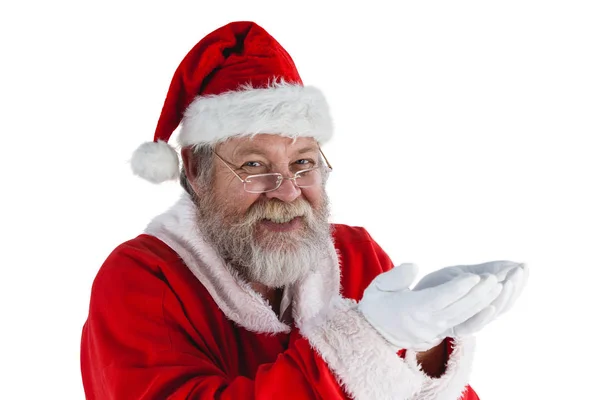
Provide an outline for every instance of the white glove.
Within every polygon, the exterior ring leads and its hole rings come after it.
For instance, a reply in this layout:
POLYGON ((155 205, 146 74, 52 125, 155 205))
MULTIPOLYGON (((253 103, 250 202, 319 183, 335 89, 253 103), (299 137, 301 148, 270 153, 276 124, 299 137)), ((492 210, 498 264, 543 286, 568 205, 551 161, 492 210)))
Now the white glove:
POLYGON ((489 307, 454 329, 452 336, 457 337, 470 335, 480 330, 486 325, 511 308, 515 301, 519 297, 528 278, 528 269, 525 264, 508 261, 493 261, 487 263, 472 265, 465 265, 448 267, 432 272, 420 280, 413 290, 421 290, 441 285, 463 275, 470 275, 474 274, 482 277, 492 275, 496 276, 498 282, 502 283, 503 287, 502 291, 495 301, 493 301, 489 307))
POLYGON ((424 351, 438 344, 446 337, 453 335, 456 327, 478 315, 498 297, 502 289, 495 275, 480 276, 475 274, 465 273, 439 285, 415 291, 409 289, 417 274, 417 267, 413 264, 403 264, 376 277, 366 289, 357 307, 374 328, 391 343, 399 348, 424 351))

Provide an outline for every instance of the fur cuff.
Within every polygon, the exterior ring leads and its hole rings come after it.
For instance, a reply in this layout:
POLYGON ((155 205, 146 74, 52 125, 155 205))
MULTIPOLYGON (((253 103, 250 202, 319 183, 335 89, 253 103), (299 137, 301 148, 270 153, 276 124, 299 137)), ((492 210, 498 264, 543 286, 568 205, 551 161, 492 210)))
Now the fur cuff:
POLYGON ((421 371, 410 366, 396 353, 397 350, 381 337, 360 314, 354 301, 337 297, 332 300, 332 307, 327 315, 312 319, 299 326, 300 331, 327 363, 337 377, 340 384, 350 396, 357 400, 368 399, 411 399, 420 391, 426 377, 421 371))
POLYGON ((188 107, 183 118, 179 140, 181 146, 206 143, 216 143, 231 137, 241 135, 253 135, 261 133, 278 134, 291 137, 305 136, 314 137, 320 144, 328 141, 332 137, 333 127, 328 105, 324 96, 317 88, 282 82, 274 82, 269 88, 242 87, 238 90, 211 96, 198 96, 188 107))
POLYGON ((472 337, 460 339, 453 339, 451 355, 450 354, 446 371, 440 378, 432 378, 426 375, 421 369, 416 360, 416 353, 413 351, 407 351, 405 357, 406 362, 410 365, 413 370, 418 371, 422 375, 424 382, 420 392, 410 400, 453 400, 460 399, 467 385, 471 370, 475 345, 475 339, 472 337))

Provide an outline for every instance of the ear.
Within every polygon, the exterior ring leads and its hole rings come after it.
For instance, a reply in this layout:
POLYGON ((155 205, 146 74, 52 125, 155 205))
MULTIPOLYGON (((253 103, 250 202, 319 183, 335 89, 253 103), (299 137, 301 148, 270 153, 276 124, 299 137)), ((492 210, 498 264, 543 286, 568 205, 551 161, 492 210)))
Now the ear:
POLYGON ((185 173, 190 183, 195 181, 197 177, 197 166, 194 160, 193 154, 193 150, 191 146, 181 148, 181 154, 185 173))
POLYGON ((190 146, 181 149, 182 162, 185 174, 185 178, 187 181, 187 192, 193 191, 196 196, 200 196, 200 192, 199 188, 197 184, 198 170, 198 165, 194 159, 193 148, 190 146))

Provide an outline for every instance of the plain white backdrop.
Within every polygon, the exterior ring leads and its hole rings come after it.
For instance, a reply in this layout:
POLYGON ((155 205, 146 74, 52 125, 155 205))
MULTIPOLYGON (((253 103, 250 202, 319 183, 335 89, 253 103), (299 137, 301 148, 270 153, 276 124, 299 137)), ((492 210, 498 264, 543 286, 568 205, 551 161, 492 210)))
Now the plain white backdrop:
POLYGON ((79 367, 79 336, 86 317, 91 283, 103 260, 116 245, 139 234, 150 218, 166 209, 180 194, 177 184, 151 185, 132 175, 126 161, 141 142, 151 139, 173 72, 188 50, 211 30, 233 20, 252 20, 263 26, 291 53, 306 84, 318 86, 329 99, 336 126, 335 139, 323 147, 334 168, 329 187, 335 222, 365 226, 396 262, 418 263, 421 275, 444 266, 504 259, 527 262, 531 269, 529 284, 513 309, 481 331, 471 383, 483 400, 592 398, 597 395, 599 274, 600 262, 600 145, 600 12, 596 1, 424 1, 420 2, 254 1, 116 1, 4 2, 0 8, 1 51, 0 74, 2 153, 0 320, 0 399, 84 399, 79 367))

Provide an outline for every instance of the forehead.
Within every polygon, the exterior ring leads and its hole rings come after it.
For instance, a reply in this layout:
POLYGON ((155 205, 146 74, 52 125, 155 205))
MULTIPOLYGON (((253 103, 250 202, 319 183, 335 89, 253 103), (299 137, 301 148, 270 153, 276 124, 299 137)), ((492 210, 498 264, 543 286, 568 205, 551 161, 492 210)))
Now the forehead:
POLYGON ((318 143, 314 138, 306 137, 302 137, 292 138, 279 135, 269 134, 258 134, 258 135, 233 138, 217 146, 217 151, 235 157, 240 157, 252 154, 260 154, 269 157, 274 157, 295 154, 301 152, 318 151, 318 143))

